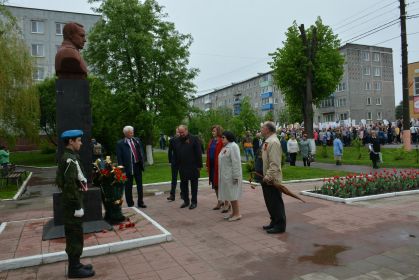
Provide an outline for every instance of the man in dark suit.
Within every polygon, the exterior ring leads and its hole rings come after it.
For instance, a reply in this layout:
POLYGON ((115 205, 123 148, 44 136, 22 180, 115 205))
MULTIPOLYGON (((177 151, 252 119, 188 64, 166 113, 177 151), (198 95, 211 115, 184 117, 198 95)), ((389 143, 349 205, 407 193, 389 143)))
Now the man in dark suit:
POLYGON ((177 180, 179 169, 176 163, 175 154, 175 140, 179 137, 178 128, 176 128, 176 134, 169 140, 168 155, 168 160, 171 166, 171 171, 172 175, 171 186, 170 196, 166 198, 168 199, 166 200, 173 201, 175 200, 176 187, 177 185, 177 180))
POLYGON ((184 201, 180 208, 184 208, 189 206, 189 209, 193 209, 197 207, 198 179, 200 175, 200 170, 202 167, 202 161, 201 144, 199 138, 190 134, 189 134, 187 126, 181 124, 178 128, 179 137, 175 139, 174 147, 176 163, 178 167, 181 180, 180 186, 181 190, 181 197, 184 201), (188 182, 191 181, 191 200, 189 197, 189 193, 188 182))
POLYGON ((123 132, 125 136, 123 139, 119 140, 116 147, 116 151, 118 164, 124 166, 124 170, 126 174, 127 178, 125 185, 125 196, 127 204, 130 207, 134 206, 134 203, 132 195, 133 180, 135 176, 137 186, 138 198, 138 207, 144 208, 148 207, 144 204, 143 197, 142 174, 144 170, 144 159, 142 146, 139 138, 134 137, 134 128, 131 126, 124 126, 123 132))

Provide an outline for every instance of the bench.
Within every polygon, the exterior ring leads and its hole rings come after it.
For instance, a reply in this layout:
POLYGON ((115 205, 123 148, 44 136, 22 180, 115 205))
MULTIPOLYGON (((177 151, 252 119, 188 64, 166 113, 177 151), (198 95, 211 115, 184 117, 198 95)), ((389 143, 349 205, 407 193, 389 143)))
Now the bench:
POLYGON ((4 170, 0 170, 0 174, 1 186, 4 186, 4 182, 5 182, 7 187, 9 185, 9 181, 15 181, 17 186, 21 177, 23 173, 24 175, 25 171, 16 171, 15 165, 10 165, 4 170))

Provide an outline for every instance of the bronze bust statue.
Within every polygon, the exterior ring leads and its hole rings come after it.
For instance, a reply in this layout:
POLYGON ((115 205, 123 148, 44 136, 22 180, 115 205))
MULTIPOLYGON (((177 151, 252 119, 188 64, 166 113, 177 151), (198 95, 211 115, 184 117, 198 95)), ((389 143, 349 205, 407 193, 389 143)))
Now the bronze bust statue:
POLYGON ((86 41, 85 36, 85 32, 82 25, 74 22, 66 23, 63 29, 63 35, 64 39, 55 57, 55 66, 56 74, 59 79, 87 79, 87 67, 85 62, 81 56, 79 50, 83 48, 86 41))

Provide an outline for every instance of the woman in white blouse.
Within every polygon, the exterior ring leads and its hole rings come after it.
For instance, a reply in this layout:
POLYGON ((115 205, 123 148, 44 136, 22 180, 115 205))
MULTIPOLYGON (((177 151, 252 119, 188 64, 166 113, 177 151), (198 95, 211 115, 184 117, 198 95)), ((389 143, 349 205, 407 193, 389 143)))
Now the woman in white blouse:
POLYGON ((219 199, 222 201, 230 201, 232 206, 232 214, 224 218, 231 222, 240 220, 242 216, 240 214, 238 200, 242 194, 242 171, 240 151, 239 146, 235 142, 235 138, 232 132, 228 131, 224 131, 222 135, 223 148, 218 155, 219 165, 219 199))
POLYGON ((291 138, 288 140, 287 145, 287 149, 290 156, 290 164, 291 166, 295 166, 297 153, 299 152, 299 146, 294 133, 291 133, 291 138))

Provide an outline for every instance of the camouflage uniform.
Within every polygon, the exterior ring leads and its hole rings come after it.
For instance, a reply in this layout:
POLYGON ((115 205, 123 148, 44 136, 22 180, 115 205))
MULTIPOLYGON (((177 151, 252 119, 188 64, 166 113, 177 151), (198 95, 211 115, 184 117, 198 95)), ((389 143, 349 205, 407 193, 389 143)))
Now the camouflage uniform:
POLYGON ((83 209, 83 191, 82 193, 80 182, 77 175, 77 167, 75 163, 77 161, 82 169, 82 164, 79 155, 69 149, 65 149, 65 150, 58 166, 56 181, 58 186, 62 192, 62 198, 64 221, 64 225, 66 240, 66 248, 65 250, 68 256, 70 265, 79 265, 79 260, 83 250, 83 236, 82 217, 74 217, 75 210, 83 209))

